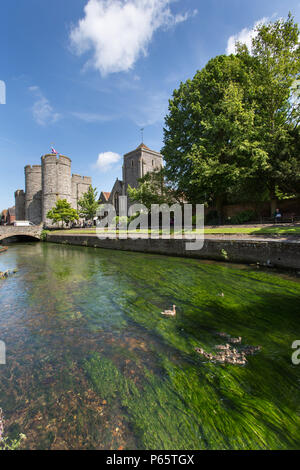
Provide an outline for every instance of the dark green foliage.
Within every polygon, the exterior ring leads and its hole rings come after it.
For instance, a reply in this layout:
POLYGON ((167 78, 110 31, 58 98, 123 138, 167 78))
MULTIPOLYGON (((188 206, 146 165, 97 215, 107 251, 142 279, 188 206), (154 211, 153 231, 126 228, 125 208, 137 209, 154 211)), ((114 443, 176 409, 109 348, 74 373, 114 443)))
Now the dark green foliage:
POLYGON ((169 103, 169 111, 165 121, 163 154, 166 162, 166 174, 177 190, 185 195, 189 202, 198 203, 205 202, 216 206, 220 222, 222 218, 222 207, 227 199, 243 200, 247 197, 262 200, 267 190, 268 197, 275 198, 277 190, 294 193, 300 192, 299 86, 300 60, 299 29, 290 14, 286 21, 282 20, 259 27, 257 36, 253 41, 253 50, 251 54, 244 45, 237 45, 237 55, 214 57, 202 70, 198 71, 193 79, 181 84, 178 90, 174 90, 173 96, 169 103))
POLYGON ((254 220, 255 216, 255 212, 252 210, 245 210, 247 211, 243 211, 227 219, 227 223, 230 224, 235 224, 239 225, 240 224, 244 224, 253 220, 254 220))

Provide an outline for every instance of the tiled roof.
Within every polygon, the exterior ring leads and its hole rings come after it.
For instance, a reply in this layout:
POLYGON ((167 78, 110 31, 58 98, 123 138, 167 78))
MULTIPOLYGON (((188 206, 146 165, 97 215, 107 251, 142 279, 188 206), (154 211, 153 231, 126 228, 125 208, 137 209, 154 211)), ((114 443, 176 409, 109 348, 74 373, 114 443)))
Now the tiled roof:
POLYGON ((110 196, 111 193, 109 192, 102 192, 102 193, 104 196, 106 200, 108 200, 110 196))
POLYGON ((136 150, 142 149, 151 150, 143 143, 141 143, 137 148, 136 150))

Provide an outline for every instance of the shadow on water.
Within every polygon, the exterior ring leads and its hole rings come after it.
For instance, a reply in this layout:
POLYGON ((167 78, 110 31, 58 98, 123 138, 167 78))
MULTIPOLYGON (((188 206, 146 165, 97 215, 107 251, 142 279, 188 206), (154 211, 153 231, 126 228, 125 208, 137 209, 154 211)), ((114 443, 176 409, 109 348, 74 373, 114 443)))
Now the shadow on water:
POLYGON ((300 368, 291 363, 292 342, 300 337, 299 313, 300 309, 300 282, 252 269, 191 260, 95 249, 41 244, 12 245, 8 251, 0 256, 0 270, 18 268, 20 272, 0 285, 0 339, 7 343, 7 366, 0 366, 0 406, 5 414, 7 430, 11 438, 23 432, 28 437, 22 446, 29 449, 134 449, 296 449, 300 446, 299 391, 300 368), (246 367, 210 363, 193 350, 197 346, 212 352, 221 341, 219 331, 243 338, 243 344, 262 345, 262 351, 249 359, 246 367), (175 303, 177 307, 176 318, 163 318, 160 312, 175 303))
POLYGON ((36 238, 31 236, 23 235, 16 235, 18 236, 13 236, 5 238, 0 241, 0 245, 9 245, 17 243, 22 243, 20 244, 27 243, 39 243, 39 240, 36 238))

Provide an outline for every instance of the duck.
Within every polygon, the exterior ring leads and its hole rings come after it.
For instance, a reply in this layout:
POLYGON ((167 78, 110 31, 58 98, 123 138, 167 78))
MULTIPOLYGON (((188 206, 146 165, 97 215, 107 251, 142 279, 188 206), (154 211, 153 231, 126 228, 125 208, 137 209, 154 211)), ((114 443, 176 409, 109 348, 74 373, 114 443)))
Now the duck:
POLYGON ((163 315, 170 316, 175 316, 176 314, 176 307, 177 306, 173 305, 173 310, 166 310, 160 313, 163 315))

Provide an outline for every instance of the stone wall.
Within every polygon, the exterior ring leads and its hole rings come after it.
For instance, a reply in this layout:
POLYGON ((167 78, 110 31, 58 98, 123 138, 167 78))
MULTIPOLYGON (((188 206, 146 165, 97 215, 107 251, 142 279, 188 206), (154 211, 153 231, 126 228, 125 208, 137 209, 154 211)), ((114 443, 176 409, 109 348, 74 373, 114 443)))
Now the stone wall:
POLYGON ((191 251, 186 250, 186 240, 179 240, 129 239, 125 240, 113 239, 100 239, 96 236, 88 235, 62 235, 49 233, 47 236, 47 241, 75 245, 146 253, 154 253, 162 255, 224 261, 236 263, 253 264, 257 264, 282 268, 300 269, 300 241, 284 241, 274 240, 270 241, 258 240, 218 240, 205 238, 203 249, 199 250, 191 251))
MULTIPOLYGON (((251 202, 245 203, 224 205, 223 209, 223 213, 225 218, 234 216, 244 211, 253 211, 258 214, 259 217, 269 217, 271 216, 270 201, 257 203, 251 202)), ((300 216, 300 199, 290 199, 279 201, 277 202, 277 206, 280 210, 283 215, 287 215, 293 213, 300 216)), ((216 208, 206 208, 206 214, 213 210, 216 210, 216 208)))
POLYGON ((92 184, 92 180, 90 177, 82 176, 73 173, 71 182, 72 186, 72 207, 77 210, 78 208, 78 201, 83 195, 83 194, 87 192, 89 188, 92 184))

